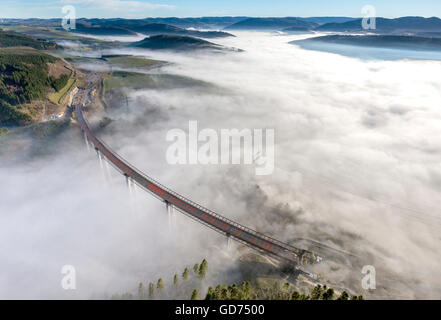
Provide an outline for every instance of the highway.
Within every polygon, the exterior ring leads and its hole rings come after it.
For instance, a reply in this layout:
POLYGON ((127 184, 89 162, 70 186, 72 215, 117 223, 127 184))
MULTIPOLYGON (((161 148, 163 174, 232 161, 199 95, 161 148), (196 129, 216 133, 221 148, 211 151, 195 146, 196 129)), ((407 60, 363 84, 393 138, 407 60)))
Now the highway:
POLYGON ((101 155, 115 167, 119 172, 125 176, 128 182, 132 181, 145 190, 175 209, 204 225, 222 234, 274 258, 282 262, 295 267, 299 272, 310 275, 297 267, 301 265, 318 263, 321 259, 312 252, 294 247, 258 232, 233 221, 197 204, 162 185, 146 175, 134 167, 112 150, 92 132, 87 121, 83 116, 81 104, 75 104, 75 113, 77 122, 85 136, 87 142, 92 144, 99 155, 101 155))

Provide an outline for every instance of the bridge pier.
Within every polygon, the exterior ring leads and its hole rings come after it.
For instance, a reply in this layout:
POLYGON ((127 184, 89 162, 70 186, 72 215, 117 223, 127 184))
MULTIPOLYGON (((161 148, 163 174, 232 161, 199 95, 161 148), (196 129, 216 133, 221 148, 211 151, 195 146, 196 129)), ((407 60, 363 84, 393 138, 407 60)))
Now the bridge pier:
POLYGON ((128 206, 129 204, 131 214, 135 215, 139 214, 139 210, 137 209, 136 192, 135 183, 131 177, 126 174, 124 174, 126 186, 128 191, 128 206))
POLYGON ((135 199, 136 199, 136 184, 133 179, 129 178, 129 187, 131 196, 135 199))
POLYGON ((104 159, 105 175, 106 179, 110 184, 112 179, 111 174, 110 165, 107 160, 104 159))
POLYGON ((136 191, 135 187, 135 183, 134 182, 128 175, 124 174, 126 183, 126 185, 129 191, 130 197, 134 196, 136 191))
POLYGON ((97 157, 98 157, 101 169, 103 169, 103 161, 102 156, 99 150, 97 149, 96 148, 97 157))
POLYGON ((86 132, 84 130, 83 132, 85 141, 87 148, 88 152, 90 149, 90 148, 86 132))
POLYGON ((101 170, 101 173, 103 178, 105 182, 109 182, 109 179, 107 174, 108 170, 107 165, 108 165, 106 160, 104 158, 101 152, 96 148, 95 148, 99 162, 101 170))
POLYGON ((168 218, 168 224, 171 229, 176 223, 175 218, 175 214, 174 210, 173 205, 171 205, 167 200, 166 203, 166 207, 168 218))
POLYGON ((231 240, 231 235, 229 234, 227 234, 226 237, 227 250, 228 250, 231 248, 232 238, 231 240))
POLYGON ((129 175, 124 174, 126 183, 126 185, 129 189, 130 191, 130 183, 129 179, 131 179, 127 176, 129 175))

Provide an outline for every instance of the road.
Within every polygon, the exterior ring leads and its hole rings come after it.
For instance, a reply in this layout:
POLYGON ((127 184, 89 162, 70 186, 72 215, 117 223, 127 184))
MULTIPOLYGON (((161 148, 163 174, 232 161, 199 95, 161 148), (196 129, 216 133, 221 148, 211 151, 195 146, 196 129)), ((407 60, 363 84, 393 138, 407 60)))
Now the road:
POLYGON ((77 122, 85 136, 87 142, 92 144, 99 155, 103 157, 111 164, 122 174, 124 175, 128 183, 133 182, 165 203, 191 218, 208 227, 224 235, 274 258, 282 262, 296 267, 298 271, 314 278, 314 276, 297 268, 299 265, 312 264, 320 262, 322 258, 309 251, 297 248, 265 235, 240 224, 216 213, 182 196, 157 182, 137 169, 111 149, 92 132, 83 114, 82 108, 89 102, 91 94, 99 85, 88 85, 88 88, 79 88, 78 92, 73 100, 74 102, 73 108, 77 122))

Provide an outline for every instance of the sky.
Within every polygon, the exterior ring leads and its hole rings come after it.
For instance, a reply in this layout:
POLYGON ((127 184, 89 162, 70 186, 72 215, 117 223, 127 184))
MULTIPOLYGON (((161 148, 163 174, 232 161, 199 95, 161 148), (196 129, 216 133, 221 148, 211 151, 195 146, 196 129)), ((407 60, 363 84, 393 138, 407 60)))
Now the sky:
POLYGON ((0 0, 0 18, 58 18, 63 17, 62 10, 63 6, 71 5, 75 7, 77 17, 94 17, 101 18, 120 17, 129 18, 162 17, 235 16, 300 16, 304 17, 311 16, 348 16, 353 17, 362 16, 362 8, 367 5, 375 6, 377 16, 388 17, 395 17, 413 15, 429 17, 434 16, 441 16, 441 0, 421 0, 417 1, 409 0, 337 0, 333 1, 323 0, 243 0, 239 1, 235 0, 210 1, 204 0, 0 0))

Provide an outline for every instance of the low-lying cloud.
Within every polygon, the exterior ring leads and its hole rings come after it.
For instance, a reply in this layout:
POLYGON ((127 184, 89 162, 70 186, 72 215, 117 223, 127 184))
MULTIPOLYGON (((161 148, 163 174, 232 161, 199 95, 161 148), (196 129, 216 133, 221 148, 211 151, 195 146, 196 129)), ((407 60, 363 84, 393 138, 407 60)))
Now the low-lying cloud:
MULTIPOLYGON (((220 44, 245 49, 240 53, 184 55, 136 50, 137 54, 175 63, 162 68, 161 72, 182 75, 215 84, 219 91, 181 88, 162 90, 152 89, 128 91, 128 106, 112 112, 113 122, 100 134, 105 141, 136 166, 169 187, 223 215, 293 244, 309 245, 303 239, 319 241, 333 248, 354 253, 362 263, 377 267, 377 290, 372 297, 440 298, 441 283, 437 274, 440 267, 441 177, 440 81, 441 63, 433 61, 365 61, 322 52, 305 50, 287 43, 301 36, 276 36, 260 33, 237 33, 238 37, 218 40, 220 44), (275 172, 269 176, 255 176, 253 168, 244 166, 200 165, 173 166, 166 163, 167 131, 176 128, 186 129, 190 120, 198 121, 200 128, 275 128, 275 172)), ((59 143, 61 152, 54 152, 53 157, 1 170, 9 187, 2 186, 1 223, 2 255, 0 296, 20 297, 29 283, 30 296, 44 294, 51 297, 59 295, 57 271, 61 264, 79 264, 87 289, 82 294, 115 290, 141 280, 142 276, 157 277, 206 256, 217 261, 223 256, 217 246, 221 237, 184 217, 179 222, 179 232, 168 232, 164 205, 142 193, 136 195, 134 214, 121 177, 114 176, 117 185, 104 183, 101 170, 93 154, 87 153, 74 129, 59 143)), ((332 259, 316 269, 333 284, 366 294, 361 288, 361 264, 339 259, 332 259)), ((234 259, 228 260, 224 272, 234 265, 234 259)))

